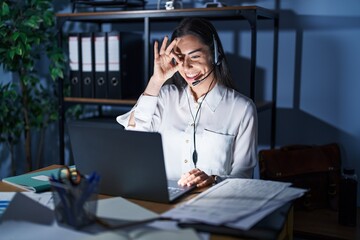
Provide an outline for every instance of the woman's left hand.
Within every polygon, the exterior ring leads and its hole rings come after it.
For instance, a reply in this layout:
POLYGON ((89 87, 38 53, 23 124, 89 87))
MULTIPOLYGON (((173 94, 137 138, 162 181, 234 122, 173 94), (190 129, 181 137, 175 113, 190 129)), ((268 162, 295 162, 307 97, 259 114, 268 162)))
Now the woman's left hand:
POLYGON ((198 187, 205 187, 213 184, 215 181, 213 177, 208 175, 204 172, 199 169, 195 168, 197 169, 193 169, 187 173, 184 174, 178 182, 179 185, 182 186, 191 186, 195 185, 198 187))

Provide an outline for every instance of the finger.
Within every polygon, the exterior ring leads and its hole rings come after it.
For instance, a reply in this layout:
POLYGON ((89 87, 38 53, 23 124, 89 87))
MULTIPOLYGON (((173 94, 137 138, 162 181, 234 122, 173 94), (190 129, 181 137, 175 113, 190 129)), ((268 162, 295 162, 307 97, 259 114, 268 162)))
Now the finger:
POLYGON ((197 184, 207 179, 208 177, 208 175, 203 172, 199 172, 195 174, 192 174, 189 178, 188 176, 188 181, 187 185, 189 186, 197 184))
POLYGON ((203 172, 196 168, 194 169, 193 169, 186 173, 184 173, 178 182, 179 185, 183 186, 187 185, 188 182, 192 180, 200 174, 203 172))
POLYGON ((173 49, 177 42, 176 38, 175 41, 174 39, 166 49, 165 53, 166 55, 170 55, 170 54, 173 50, 173 49))
POLYGON ((178 182, 179 185, 182 186, 189 186, 189 182, 190 184, 194 179, 195 177, 193 175, 189 175, 187 176, 183 176, 178 182))
POLYGON ((204 181, 203 181, 198 184, 197 183, 197 187, 205 187, 213 184, 214 183, 214 179, 211 177, 208 178, 204 181))
POLYGON ((184 173, 178 181, 178 184, 182 186, 186 185, 187 181, 186 178, 190 176, 190 173, 188 172, 186 173, 184 173))
POLYGON ((158 59, 159 58, 158 47, 158 41, 155 41, 154 44, 154 59, 158 59))
POLYGON ((168 37, 166 36, 165 36, 162 43, 160 50, 160 55, 164 54, 165 52, 166 46, 168 41, 168 37))
POLYGON ((170 56, 173 58, 174 58, 175 62, 179 64, 183 63, 182 62, 182 61, 178 56, 178 55, 173 52, 172 51, 170 56))

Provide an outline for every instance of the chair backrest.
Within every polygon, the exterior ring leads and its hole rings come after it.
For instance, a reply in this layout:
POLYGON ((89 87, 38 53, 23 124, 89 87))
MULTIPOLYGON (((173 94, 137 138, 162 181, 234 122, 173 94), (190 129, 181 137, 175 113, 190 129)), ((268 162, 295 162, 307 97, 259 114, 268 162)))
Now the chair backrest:
POLYGON ((339 188, 341 172, 341 159, 339 146, 335 143, 319 146, 301 145, 295 145, 283 147, 277 149, 261 150, 259 153, 259 163, 260 179, 289 182, 293 183, 293 187, 308 189, 308 191, 303 197, 298 199, 295 203, 295 209, 312 209, 329 208, 334 210, 338 209, 339 188))

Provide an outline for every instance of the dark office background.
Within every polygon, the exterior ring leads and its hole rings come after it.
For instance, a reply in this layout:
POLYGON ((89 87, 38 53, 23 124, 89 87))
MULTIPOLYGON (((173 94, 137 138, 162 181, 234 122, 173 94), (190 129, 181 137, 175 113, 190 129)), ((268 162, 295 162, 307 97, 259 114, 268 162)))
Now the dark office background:
MULTIPOLYGON (((310 1, 298 0, 269 0, 253 1, 222 1, 228 5, 255 5, 278 11, 280 20, 279 32, 277 102, 276 146, 280 146, 292 144, 324 144, 332 142, 339 142, 342 150, 342 161, 344 166, 352 166, 360 176, 360 96, 359 92, 360 88, 360 0, 314 0, 310 1)), ((229 22, 222 23, 215 22, 232 67, 232 73, 240 92, 248 93, 248 85, 246 81, 250 55, 250 34, 247 23, 229 22)), ((267 22, 259 24, 257 66, 257 99, 271 99, 271 85, 273 46, 272 24, 267 22)), ((47 143, 45 147, 45 164, 58 163, 58 124, 53 124, 47 131, 47 143)), ((270 118, 269 112, 261 112, 259 116, 259 149, 269 148, 270 118)), ((10 167, 8 151, 4 144, 0 144, 0 178, 8 176, 10 167)), ((66 12, 70 11, 69 4, 64 1, 54 1, 57 11, 66 12)), ((167 30, 162 26, 156 27, 152 38, 159 38, 164 34, 171 34, 171 29, 167 30)), ((0 82, 16 80, 13 74, 4 72, 0 67, 0 82)), ((17 146, 16 155, 18 164, 23 164, 24 155, 22 146, 17 146)), ((183 0, 184 7, 190 6, 201 7, 204 1, 183 0)), ((157 0, 148 0, 147 8, 156 9, 157 0)), ((358 205, 360 205, 360 195, 358 190, 358 205)), ((65 157, 69 158, 68 150, 65 157)))

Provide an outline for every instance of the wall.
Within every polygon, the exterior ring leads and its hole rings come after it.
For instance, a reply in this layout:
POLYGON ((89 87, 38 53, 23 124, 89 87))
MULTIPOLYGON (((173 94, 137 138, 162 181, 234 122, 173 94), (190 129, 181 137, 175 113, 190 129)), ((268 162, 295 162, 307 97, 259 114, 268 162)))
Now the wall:
MULTIPOLYGON (((354 167, 358 175, 360 175, 360 109, 359 105, 360 99, 358 92, 360 88, 360 2, 356 0, 343 1, 339 0, 323 0, 303 1, 286 0, 282 1, 243 1, 244 5, 248 3, 278 10, 280 19, 278 79, 277 114, 277 146, 302 143, 309 144, 325 144, 331 142, 337 142, 341 145, 343 166, 354 167)), ((360 193, 358 184, 358 205, 360 205, 360 193)), ((264 56, 260 54, 259 59, 268 57, 265 52, 264 56)), ((260 40, 257 45, 266 44, 260 40)), ((269 66, 265 67, 265 71, 270 70, 269 66)))

